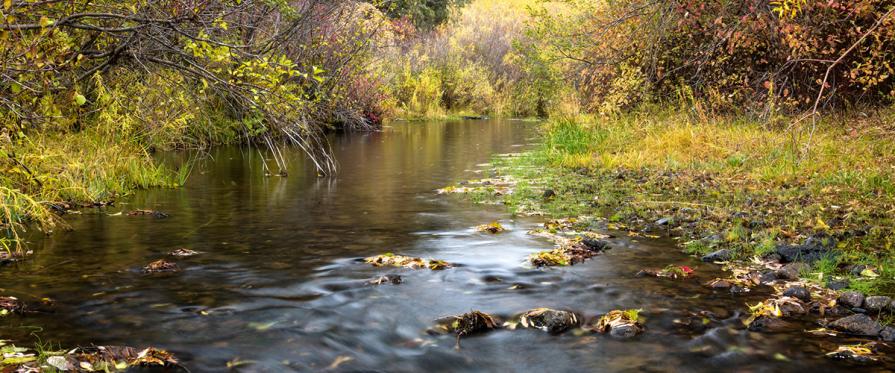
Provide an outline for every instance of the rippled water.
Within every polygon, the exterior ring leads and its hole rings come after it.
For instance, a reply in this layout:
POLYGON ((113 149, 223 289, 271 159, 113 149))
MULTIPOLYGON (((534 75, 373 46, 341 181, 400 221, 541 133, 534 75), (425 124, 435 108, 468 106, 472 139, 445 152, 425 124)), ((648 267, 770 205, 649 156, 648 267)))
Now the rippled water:
POLYGON ((699 284, 721 274, 715 266, 698 263, 680 253, 668 240, 613 239, 614 249, 585 263, 567 268, 534 270, 523 265, 526 255, 551 247, 551 243, 524 233, 543 221, 510 216, 500 207, 483 207, 436 194, 434 189, 475 177, 494 154, 521 151, 535 140, 535 123, 507 121, 470 121, 466 122, 396 124, 380 133, 344 134, 331 138, 341 171, 333 178, 318 178, 299 153, 290 153, 289 177, 263 177, 259 150, 238 147, 217 149, 196 168, 185 188, 143 192, 113 207, 67 217, 75 229, 36 242, 33 260, 0 270, 3 294, 31 300, 49 297, 56 301, 53 312, 0 318, 0 337, 21 340, 40 338, 63 346, 103 344, 162 347, 175 353, 191 371, 223 371, 234 361, 241 371, 311 371, 327 369, 351 371, 730 371, 847 370, 854 367, 822 357, 847 339, 808 337, 800 330, 816 327, 806 322, 790 333, 766 334, 744 332, 735 316, 768 293, 759 290, 745 297, 709 291, 699 284), (477 309, 505 317, 535 307, 568 308, 589 317, 620 308, 641 308, 647 318, 646 333, 630 340, 569 333, 556 336, 531 330, 502 331, 466 338, 458 351, 451 336, 429 337, 425 332, 435 318, 477 309), (444 272, 373 268, 356 259, 385 252, 440 258, 459 265, 444 272), (181 246, 205 253, 178 261, 181 273, 144 275, 139 268, 181 246), (639 268, 664 266, 670 263, 691 265, 697 269, 698 279, 682 281, 634 277, 639 268), (718 318, 705 327, 683 327, 674 322, 708 309, 718 318), (388 272, 404 275, 404 285, 364 286, 364 281, 388 272), (494 236, 475 232, 473 226, 499 219, 510 231, 494 236), (138 208, 158 209, 171 215, 167 219, 112 215, 138 208))

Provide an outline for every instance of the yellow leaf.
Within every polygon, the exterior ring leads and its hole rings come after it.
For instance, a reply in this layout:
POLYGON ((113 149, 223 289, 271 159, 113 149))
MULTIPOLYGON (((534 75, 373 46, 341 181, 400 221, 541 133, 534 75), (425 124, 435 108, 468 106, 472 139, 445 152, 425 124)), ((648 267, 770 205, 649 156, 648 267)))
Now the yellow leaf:
POLYGON ((4 0, 4 9, 10 9, 12 5, 12 0, 4 0))
POLYGON ((816 219, 816 228, 823 230, 828 230, 831 228, 819 217, 817 218, 816 219))

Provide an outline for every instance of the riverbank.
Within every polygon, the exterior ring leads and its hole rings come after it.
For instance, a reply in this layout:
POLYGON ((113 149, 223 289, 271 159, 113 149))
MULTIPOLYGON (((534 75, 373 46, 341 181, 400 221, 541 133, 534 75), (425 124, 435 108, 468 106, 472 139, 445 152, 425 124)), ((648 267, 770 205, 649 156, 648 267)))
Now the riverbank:
MULTIPOLYGON (((544 127, 544 144, 536 151, 518 156, 498 158, 493 174, 515 181, 512 193, 500 193, 499 200, 517 214, 544 214, 557 219, 588 215, 603 216, 611 227, 641 235, 666 235, 678 238, 680 249, 700 257, 723 249, 734 260, 746 261, 775 254, 780 247, 801 244, 810 238, 829 237, 825 244, 830 249, 809 260, 815 265, 801 273, 804 279, 823 285, 843 286, 869 294, 890 293, 895 283, 895 257, 891 248, 895 237, 891 228, 895 217, 895 170, 892 166, 895 142, 892 111, 824 119, 812 134, 739 118, 706 117, 674 110, 647 109, 611 118, 583 117, 550 120, 544 127)), ((474 199, 493 202, 493 188, 474 191, 474 199)))

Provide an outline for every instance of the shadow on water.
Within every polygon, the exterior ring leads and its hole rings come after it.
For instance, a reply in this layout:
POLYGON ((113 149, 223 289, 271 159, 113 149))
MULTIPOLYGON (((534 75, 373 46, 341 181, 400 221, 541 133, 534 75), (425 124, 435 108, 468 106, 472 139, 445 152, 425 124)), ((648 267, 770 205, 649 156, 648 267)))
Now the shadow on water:
POLYGON ((822 355, 847 339, 810 339, 803 333, 764 334, 744 332, 736 316, 768 293, 757 292, 744 297, 709 291, 699 284, 720 274, 717 268, 687 259, 669 241, 616 239, 614 249, 583 264, 568 268, 537 270, 523 266, 526 255, 551 247, 549 243, 524 233, 541 222, 536 219, 511 217, 502 208, 477 206, 433 193, 437 188, 476 176, 493 154, 523 151, 534 139, 536 124, 510 121, 469 121, 444 123, 397 124, 380 133, 344 134, 331 138, 341 171, 333 178, 318 178, 299 152, 290 153, 289 178, 264 177, 258 150, 238 147, 216 149, 194 171, 184 189, 144 191, 117 206, 68 218, 75 229, 37 242, 33 260, 0 271, 5 293, 27 299, 54 298, 55 312, 0 319, 2 338, 31 339, 32 332, 61 346, 97 344, 153 345, 171 350, 194 371, 220 371, 237 358, 245 371, 338 370, 435 371, 709 371, 846 370, 852 367, 825 359, 822 355), (616 308, 643 308, 648 332, 631 340, 568 333, 557 337, 534 331, 501 331, 465 339, 461 350, 455 349, 452 336, 430 337, 423 332, 438 317, 477 309, 506 317, 533 307, 570 308, 590 318, 616 308), (459 265, 445 272, 371 268, 356 259, 385 252, 440 258, 459 265), (183 271, 175 274, 141 274, 140 267, 181 246, 205 253, 177 260, 183 271), (680 281, 634 277, 641 267, 663 267, 671 262, 697 267, 698 279, 680 281), (365 286, 364 281, 385 273, 399 273, 406 279, 402 285, 365 286), (681 327, 679 323, 699 311, 711 311, 717 320, 698 327, 681 327), (116 212, 149 207, 170 214, 169 218, 114 216, 116 212), (497 235, 476 233, 473 226, 500 219, 510 231, 497 235))

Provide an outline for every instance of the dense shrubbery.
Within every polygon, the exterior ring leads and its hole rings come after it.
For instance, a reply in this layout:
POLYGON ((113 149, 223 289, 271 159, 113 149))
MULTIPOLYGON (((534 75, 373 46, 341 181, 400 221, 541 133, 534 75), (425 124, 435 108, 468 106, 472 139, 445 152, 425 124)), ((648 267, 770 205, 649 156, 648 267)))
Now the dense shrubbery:
POLYGON ((611 111, 629 107, 645 100, 664 100, 682 94, 695 96, 715 109, 734 111, 744 107, 757 111, 770 109, 799 110, 812 106, 818 95, 826 69, 842 56, 846 56, 832 69, 821 103, 845 105, 891 103, 895 96, 895 17, 890 12, 895 5, 891 0, 831 1, 806 2, 790 1, 772 2, 757 0, 734 2, 717 0, 658 2, 635 0, 606 3, 571 1, 566 11, 558 12, 539 7, 531 30, 555 58, 566 60, 565 77, 578 89, 583 106, 590 111, 611 111), (858 43, 867 32, 867 38, 858 43))

